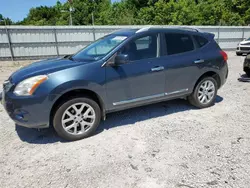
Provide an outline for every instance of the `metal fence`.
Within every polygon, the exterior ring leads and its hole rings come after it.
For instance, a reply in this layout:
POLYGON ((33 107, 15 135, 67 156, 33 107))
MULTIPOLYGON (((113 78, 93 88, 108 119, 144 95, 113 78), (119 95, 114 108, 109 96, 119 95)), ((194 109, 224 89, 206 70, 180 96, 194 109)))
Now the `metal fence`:
MULTIPOLYGON (((0 60, 6 60, 10 59, 14 60, 21 59, 39 59, 58 56, 61 56, 75 53, 76 52, 91 42, 107 34, 119 29, 128 28, 140 28, 145 26, 6 26, 0 26, 0 60)), ((195 26, 195 27, 207 32, 213 33, 215 34, 215 38, 222 49, 235 49, 238 43, 245 38, 250 37, 250 27, 246 27, 208 26, 195 26)), ((165 27, 163 26, 157 26, 160 27, 165 27)))

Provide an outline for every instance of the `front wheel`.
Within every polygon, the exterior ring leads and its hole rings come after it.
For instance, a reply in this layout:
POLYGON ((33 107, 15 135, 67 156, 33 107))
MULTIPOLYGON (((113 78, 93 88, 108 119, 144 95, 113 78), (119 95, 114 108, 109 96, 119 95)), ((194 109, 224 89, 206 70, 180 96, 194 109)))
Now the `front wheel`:
POLYGON ((242 56, 242 53, 238 52, 236 52, 237 57, 238 56, 242 56))
POLYGON ((100 108, 97 103, 93 100, 89 98, 85 97, 78 97, 80 98, 76 98, 70 99, 61 104, 55 113, 53 121, 53 125, 55 129, 59 136, 67 140, 73 141, 76 140, 82 139, 90 136, 94 133, 100 122, 101 118, 101 113, 100 108))
POLYGON ((197 85, 196 86, 193 92, 188 98, 189 102, 193 105, 199 108, 205 108, 214 105, 217 93, 218 87, 218 85, 216 81, 213 77, 206 77, 202 79, 201 79, 197 85))

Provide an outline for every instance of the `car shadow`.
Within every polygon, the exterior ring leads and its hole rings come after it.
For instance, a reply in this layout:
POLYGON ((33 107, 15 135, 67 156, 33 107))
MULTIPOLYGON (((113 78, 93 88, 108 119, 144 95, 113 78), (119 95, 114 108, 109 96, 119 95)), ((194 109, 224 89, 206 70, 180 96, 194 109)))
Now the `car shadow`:
POLYGON ((33 129, 20 126, 16 124, 16 129, 15 129, 19 137, 22 141, 34 144, 46 144, 58 142, 67 142, 58 136, 54 130, 54 128, 52 127, 45 129, 33 129))
MULTIPOLYGON (((144 106, 130 109, 112 113, 107 115, 107 119, 101 123, 94 136, 102 132, 102 131, 111 129, 115 127, 125 126, 129 124, 133 124, 137 122, 143 121, 148 119, 155 118, 185 111, 194 110, 198 109, 189 104, 186 100, 182 99, 177 99, 175 100, 162 102, 154 104, 144 106)), ((58 142, 67 142, 58 136, 52 127, 45 129, 40 129, 38 132, 38 129, 33 129, 27 128, 17 125, 16 126, 16 131, 21 140, 33 144, 48 144, 58 142)), ((216 98, 216 103, 220 103, 224 99, 218 95, 216 98)))
POLYGON ((245 74, 241 74, 240 77, 245 78, 250 78, 245 74))
MULTIPOLYGON (((113 113, 107 115, 107 119, 101 123, 98 129, 97 130, 96 134, 98 134, 105 130, 107 130, 115 127, 124 126, 129 124, 133 124, 137 122, 143 121, 148 119, 160 117, 168 115, 185 111, 194 110, 200 110, 195 107, 191 105, 190 105, 188 101, 184 99, 174 99, 176 100, 167 101, 153 104, 144 106, 121 111, 113 113)), ((223 99, 221 96, 217 95, 216 99, 216 103, 219 103, 223 101, 223 99)))
POLYGON ((239 76, 241 77, 238 78, 238 81, 242 82, 246 82, 249 83, 250 81, 250 77, 247 76, 249 75, 243 74, 239 76))

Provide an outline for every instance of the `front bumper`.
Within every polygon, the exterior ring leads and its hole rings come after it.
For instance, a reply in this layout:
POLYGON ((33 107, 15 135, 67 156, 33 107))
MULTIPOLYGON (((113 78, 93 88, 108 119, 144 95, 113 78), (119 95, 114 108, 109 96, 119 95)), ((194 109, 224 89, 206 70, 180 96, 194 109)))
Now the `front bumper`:
POLYGON ((238 46, 236 50, 236 53, 242 53, 240 54, 249 53, 250 51, 250 46, 238 46))
POLYGON ((50 110, 52 106, 49 101, 47 96, 33 96, 23 97, 17 96, 11 92, 7 92, 3 91, 0 98, 5 109, 12 120, 18 125, 30 128, 45 128, 49 127, 50 114, 50 110))

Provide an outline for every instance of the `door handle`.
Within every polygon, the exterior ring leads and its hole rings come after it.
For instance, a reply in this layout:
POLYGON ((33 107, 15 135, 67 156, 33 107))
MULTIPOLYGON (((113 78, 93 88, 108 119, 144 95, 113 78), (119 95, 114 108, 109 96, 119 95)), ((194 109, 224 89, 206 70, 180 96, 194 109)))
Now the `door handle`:
POLYGON ((164 70, 164 67, 162 66, 157 67, 151 68, 151 70, 152 72, 164 70))
POLYGON ((198 59, 200 60, 195 60, 194 63, 196 64, 202 63, 206 62, 202 59, 198 59))

